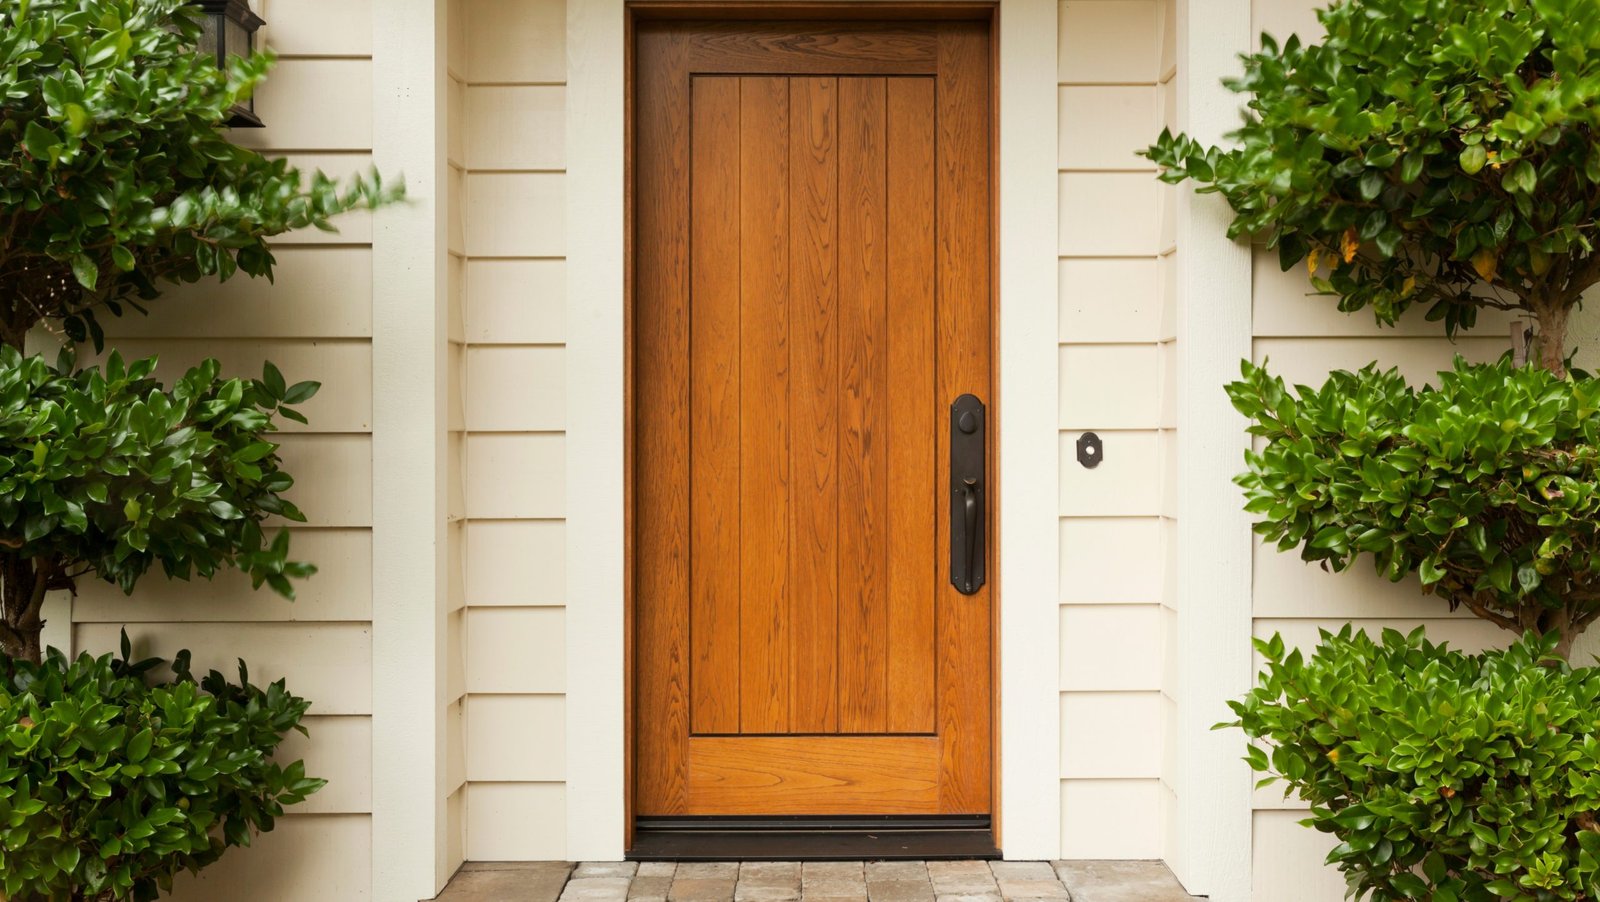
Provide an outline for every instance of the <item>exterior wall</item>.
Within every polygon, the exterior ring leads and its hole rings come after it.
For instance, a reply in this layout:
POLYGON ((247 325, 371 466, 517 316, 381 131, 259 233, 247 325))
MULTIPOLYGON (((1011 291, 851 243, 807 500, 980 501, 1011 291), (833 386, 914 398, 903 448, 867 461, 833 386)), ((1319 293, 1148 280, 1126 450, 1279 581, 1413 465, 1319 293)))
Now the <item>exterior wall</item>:
POLYGON ((1175 352, 1173 191, 1158 183, 1150 163, 1136 155, 1174 115, 1176 0, 1064 0, 1060 14, 1059 79, 1060 256, 1061 696, 1062 857, 1075 858, 1160 858, 1166 853, 1169 820, 1163 813, 1174 799, 1165 754, 1175 703, 1164 681, 1164 637, 1175 622, 1165 577, 1174 512, 1175 408, 1172 378, 1175 352), (1084 430, 1094 430, 1104 442, 1104 463, 1091 471, 1077 463, 1075 443, 1084 430))
POLYGON ((470 860, 560 859, 566 856, 565 749, 565 429, 566 425, 565 294, 565 4, 560 0, 454 0, 461 27, 452 50, 457 134, 452 141, 452 168, 459 198, 451 229, 452 266, 461 299, 451 338, 460 384, 453 455, 462 566, 461 602, 452 620, 461 624, 465 769, 465 857, 470 860))
MULTIPOLYGON (((151 315, 107 322, 108 344, 129 357, 160 353, 163 374, 173 374, 207 356, 217 356, 228 372, 259 376, 263 360, 275 361, 290 380, 313 379, 325 383, 317 398, 303 407, 311 426, 286 423, 281 442, 287 469, 298 478, 293 496, 310 521, 293 529, 293 554, 319 564, 320 574, 302 584, 294 604, 251 587, 234 572, 206 582, 164 584, 152 577, 129 599, 105 582, 84 583, 71 608, 73 647, 98 653, 115 649, 124 625, 139 652, 169 656, 182 647, 196 650, 196 666, 229 671, 235 658, 245 658, 258 682, 287 677, 290 688, 315 702, 306 721, 311 737, 290 736, 284 754, 306 758, 308 771, 331 782, 246 851, 236 850, 198 878, 181 878, 176 898, 371 899, 373 726, 372 573, 373 275, 371 222, 365 213, 343 220, 340 234, 300 233, 276 242, 277 284, 243 278, 177 290, 153 304, 151 315)), ((280 53, 280 63, 257 102, 267 129, 234 133, 237 141, 340 176, 370 166, 373 143, 371 0, 274 0, 266 42, 280 53)))

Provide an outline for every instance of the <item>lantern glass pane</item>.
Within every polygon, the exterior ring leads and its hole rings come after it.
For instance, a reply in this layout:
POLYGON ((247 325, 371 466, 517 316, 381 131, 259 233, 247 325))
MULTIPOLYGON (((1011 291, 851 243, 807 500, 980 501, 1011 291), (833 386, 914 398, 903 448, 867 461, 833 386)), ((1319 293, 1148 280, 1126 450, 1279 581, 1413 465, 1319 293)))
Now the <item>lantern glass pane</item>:
POLYGON ((239 23, 229 19, 226 23, 226 51, 231 56, 248 56, 251 48, 251 33, 239 23))
POLYGON ((220 37, 219 28, 222 17, 215 14, 208 14, 203 18, 202 29, 202 34, 199 41, 198 49, 221 63, 220 54, 220 37))

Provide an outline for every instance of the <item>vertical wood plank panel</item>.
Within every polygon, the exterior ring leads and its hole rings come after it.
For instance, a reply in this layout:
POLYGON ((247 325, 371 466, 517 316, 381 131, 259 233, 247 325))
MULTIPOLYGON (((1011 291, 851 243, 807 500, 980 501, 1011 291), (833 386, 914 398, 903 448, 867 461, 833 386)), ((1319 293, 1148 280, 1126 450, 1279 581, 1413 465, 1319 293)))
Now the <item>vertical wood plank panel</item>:
POLYGON ((774 733, 788 730, 790 675, 788 620, 789 499, 788 186, 788 78, 741 78, 740 184, 741 376, 741 579, 740 728, 743 733, 774 733))
POLYGON ((887 600, 886 595, 887 459, 885 453, 887 426, 885 383, 887 331, 886 286, 886 86, 884 78, 844 78, 840 80, 840 394, 840 453, 839 542, 841 567, 839 617, 840 732, 881 732, 887 727, 887 600))
POLYGON ((792 454, 793 498, 790 615, 793 663, 790 730, 821 734, 837 730, 837 581, 839 577, 837 538, 838 366, 837 281, 838 230, 837 79, 801 78, 791 81, 790 176, 790 302, 792 454))
POLYGON ((729 77, 700 77, 692 80, 691 242, 690 405, 691 550, 690 554, 691 728, 694 733, 736 733, 739 729, 739 658, 740 418, 730 415, 740 404, 739 353, 740 291, 737 268, 727 264, 739 258, 739 223, 727 213, 739 206, 740 82, 729 77))
POLYGON ((887 98, 888 296, 888 613, 887 632, 888 730, 892 732, 934 732, 934 610, 938 569, 935 548, 936 499, 944 497, 936 484, 935 433, 939 426, 939 401, 935 392, 934 305, 934 85, 932 78, 890 79, 887 98))
POLYGON ((634 485, 636 668, 636 710, 648 713, 635 721, 638 752, 635 763, 637 813, 676 814, 686 809, 688 588, 688 332, 688 82, 671 75, 683 69, 686 41, 682 33, 663 32, 639 37, 638 56, 642 77, 638 99, 637 140, 651 151, 637 156, 634 261, 642 277, 635 282, 635 330, 650 339, 638 343, 633 386, 636 409, 647 413, 635 419, 635 457, 640 471, 634 485))
MULTIPOLYGON (((940 400, 945 405, 969 391, 993 406, 990 378, 991 218, 990 188, 989 45, 985 31, 968 23, 941 23, 937 96, 937 220, 938 378, 940 400)), ((991 792, 991 686, 992 582, 973 596, 963 596, 950 585, 944 560, 939 580, 937 717, 942 741, 941 809, 949 813, 989 811, 991 792)), ((949 429, 938 428, 940 487, 948 494, 949 429)), ((994 417, 990 417, 988 482, 994 479, 994 417)), ((949 544, 948 516, 940 516, 940 558, 949 544)), ((991 554, 998 545, 992 527, 986 542, 991 554)), ((988 524, 993 524, 993 494, 989 496, 988 524)))

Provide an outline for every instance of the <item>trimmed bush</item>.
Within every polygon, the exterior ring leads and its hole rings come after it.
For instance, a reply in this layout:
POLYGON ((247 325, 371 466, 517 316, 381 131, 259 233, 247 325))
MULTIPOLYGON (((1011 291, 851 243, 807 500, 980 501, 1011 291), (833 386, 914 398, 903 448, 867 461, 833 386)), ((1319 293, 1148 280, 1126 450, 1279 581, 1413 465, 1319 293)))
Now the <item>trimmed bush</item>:
POLYGON ((1470 656, 1424 640, 1421 628, 1406 636, 1386 629, 1379 644, 1347 626, 1336 635, 1323 632, 1323 643, 1308 661, 1297 651, 1286 653, 1281 637, 1256 643, 1268 664, 1255 691, 1230 705, 1252 741, 1249 764, 1312 805, 1306 824, 1339 839, 1327 862, 1340 867, 1355 898, 1457 902, 1593 900, 1600 894, 1600 668, 1571 669, 1552 653, 1553 638, 1526 637, 1507 649, 1470 656))
POLYGON ((210 577, 220 569, 237 567, 284 596, 293 597, 291 578, 308 576, 315 568, 288 559, 289 535, 281 528, 269 539, 262 525, 272 515, 299 522, 305 518, 283 495, 294 482, 279 466, 278 446, 267 439, 277 430, 276 416, 304 421, 293 407, 316 394, 317 382, 289 385, 270 363, 260 380, 221 378, 216 360, 203 361, 168 388, 153 379, 154 357, 126 364, 113 352, 104 366, 74 371, 66 354, 57 367, 0 345, 0 633, 0 649, 10 656, 38 661, 39 610, 47 590, 72 588, 79 577, 98 576, 128 591, 155 565, 175 578, 210 577))
POLYGON ((1243 75, 1224 83, 1244 96, 1250 112, 1228 148, 1204 147, 1188 136, 1164 134, 1146 152, 1171 183, 1193 178, 1203 192, 1220 192, 1236 214, 1229 234, 1257 236, 1276 249, 1284 270, 1305 262, 1317 290, 1335 297, 1341 311, 1370 310, 1380 323, 1391 324, 1414 306, 1451 331, 1473 326, 1482 308, 1526 310, 1539 322, 1542 365, 1563 373, 1569 315, 1585 290, 1600 281, 1600 119, 1600 16, 1591 0, 1340 0, 1317 12, 1327 36, 1315 45, 1263 36, 1260 51, 1243 57, 1243 75))
POLYGON ((1253 421, 1250 432, 1266 441, 1259 451, 1247 453, 1248 471, 1237 479, 1248 495, 1247 510, 1261 519, 1255 530, 1282 550, 1299 549, 1303 558, 1340 571, 1369 554, 1377 570, 1394 581, 1417 572, 1425 590, 1511 631, 1554 635, 1557 653, 1566 657, 1572 640, 1600 614, 1600 379, 1558 378, 1545 370, 1509 364, 1468 365, 1458 359, 1453 369, 1439 374, 1439 387, 1410 388, 1396 371, 1369 366, 1357 373, 1335 372, 1320 389, 1300 385, 1293 393, 1261 367, 1245 362, 1242 380, 1227 387, 1236 408, 1253 421))
POLYGON ((236 685, 214 671, 198 680, 190 673, 188 651, 180 653, 171 665, 171 679, 151 685, 146 678, 164 662, 156 658, 133 662, 125 634, 120 657, 83 655, 71 663, 53 649, 42 665, 0 658, 0 887, 11 900, 150 900, 170 889, 175 875, 210 865, 232 846, 248 845, 254 832, 270 830, 287 805, 296 804, 326 784, 305 776, 303 762, 280 765, 270 757, 290 730, 305 733, 300 723, 310 704, 288 692, 282 680, 265 687, 251 685, 242 661, 236 685))

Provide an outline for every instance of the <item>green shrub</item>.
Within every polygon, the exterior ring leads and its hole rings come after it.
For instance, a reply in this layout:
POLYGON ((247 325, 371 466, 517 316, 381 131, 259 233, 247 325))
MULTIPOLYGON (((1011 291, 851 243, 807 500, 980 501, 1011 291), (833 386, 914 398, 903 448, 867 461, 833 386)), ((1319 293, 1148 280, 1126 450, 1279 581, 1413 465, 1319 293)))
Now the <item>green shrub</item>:
POLYGON ((1247 361, 1243 380, 1227 387, 1236 408, 1254 422, 1249 431, 1265 440, 1259 451, 1247 453, 1248 471, 1237 479, 1249 498, 1246 509, 1260 519, 1255 531, 1284 550, 1298 548, 1305 559, 1342 571, 1362 554, 1370 555, 1377 570, 1395 581, 1417 572, 1425 589, 1508 630, 1557 636, 1557 652, 1565 657, 1573 639, 1600 614, 1600 379, 1559 379, 1544 370, 1509 364, 1469 365, 1458 359, 1453 370, 1439 374, 1440 386, 1414 390, 1394 371, 1334 372, 1321 388, 1300 386, 1292 394, 1279 379, 1247 361))
POLYGON ((1327 634, 1310 660, 1286 650, 1280 637, 1256 645, 1268 662, 1257 689, 1231 706, 1254 745, 1247 759, 1251 765, 1312 805, 1307 824, 1338 839, 1327 860, 1341 869, 1357 898, 1476 902, 1492 900, 1595 900, 1600 893, 1600 668, 1571 669, 1551 654, 1553 640, 1528 637, 1509 648, 1471 656, 1426 642, 1420 629, 1407 636, 1386 629, 1379 644, 1346 626, 1337 636, 1327 634))
POLYGON ((170 889, 175 875, 213 863, 231 846, 249 845, 253 832, 270 830, 284 809, 322 788, 324 781, 306 777, 302 762, 282 766, 269 759, 287 733, 298 730, 310 703, 289 693, 281 680, 265 687, 251 685, 242 661, 237 685, 214 671, 198 681, 191 675, 186 650, 174 659, 171 680, 153 685, 146 680, 162 660, 129 661, 129 642, 124 634, 121 658, 81 656, 71 663, 54 650, 42 665, 0 658, 0 887, 11 900, 149 900, 170 889))
POLYGON ((320 173, 307 176, 285 163, 233 145, 219 128, 229 119, 231 107, 264 80, 274 59, 268 54, 234 58, 226 75, 195 49, 201 32, 199 8, 189 0, 0 0, 0 300, 0 342, 20 348, 29 329, 40 321, 59 324, 74 341, 101 337, 97 315, 155 298, 162 283, 272 274, 273 259, 265 239, 306 226, 328 229, 332 218, 347 210, 380 206, 402 195, 371 173, 342 188, 320 173))
POLYGON ((190 370, 168 390, 152 378, 154 358, 126 364, 113 352, 105 366, 73 372, 68 355, 55 366, 0 345, 0 649, 10 656, 38 660, 39 606, 50 589, 71 589, 76 579, 93 574, 129 590, 156 563, 173 578, 210 577, 220 568, 236 567, 288 597, 294 594, 289 578, 309 575, 314 568, 287 559, 289 539, 284 529, 268 540, 261 525, 270 516, 303 521, 300 511, 281 496, 294 482, 281 468, 276 445, 269 441, 277 415, 304 421, 292 406, 315 395, 317 383, 288 384, 269 363, 261 380, 220 378, 218 363, 211 359, 190 370))
POLYGON ((1172 182, 1191 178, 1224 197, 1236 213, 1230 234, 1259 236, 1277 249, 1284 270, 1307 260, 1317 290, 1336 296, 1342 310, 1370 309, 1383 324, 1419 305, 1449 330, 1473 326, 1480 308, 1528 309, 1539 321, 1543 365, 1561 373, 1569 313, 1585 289, 1600 280, 1600 116, 1600 8, 1591 0, 1342 0, 1317 13, 1327 35, 1318 45, 1263 37, 1260 52, 1243 57, 1244 75, 1225 84, 1248 97, 1249 115, 1228 149, 1202 147, 1189 137, 1164 134, 1146 153, 1172 182))

